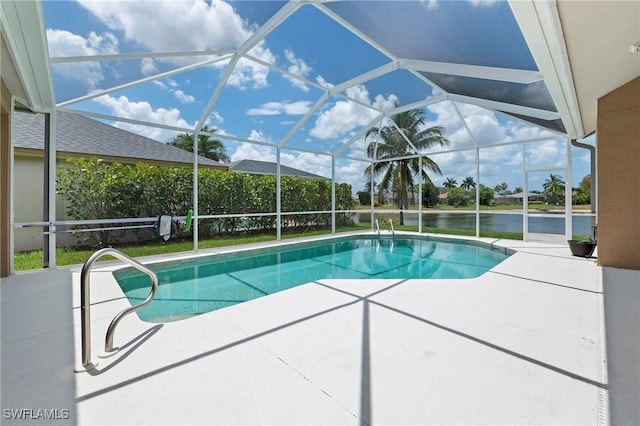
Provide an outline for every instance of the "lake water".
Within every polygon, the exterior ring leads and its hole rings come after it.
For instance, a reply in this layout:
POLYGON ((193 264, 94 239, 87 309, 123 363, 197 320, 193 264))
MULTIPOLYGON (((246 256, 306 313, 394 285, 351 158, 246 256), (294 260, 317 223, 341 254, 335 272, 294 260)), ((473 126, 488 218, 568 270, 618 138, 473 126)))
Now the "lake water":
MULTIPOLYGON (((475 212, 463 213, 430 212, 423 214, 423 227, 430 227, 458 229, 475 229, 476 223, 475 212)), ((523 232, 523 215, 519 213, 480 213, 480 230, 515 232, 523 232)), ((535 233, 556 234, 563 235, 565 231, 565 222, 564 215, 560 214, 555 217, 537 217, 529 214, 529 233, 535 233)), ((573 235, 592 236, 592 217, 587 214, 573 214, 573 235)), ((387 228, 386 223, 389 218, 398 218, 400 213, 376 212, 374 217, 379 220, 382 228, 387 228)), ((418 213, 412 213, 404 212, 404 225, 418 226, 418 213)), ((357 213, 354 221, 361 223, 368 223, 370 219, 370 212, 357 213)))

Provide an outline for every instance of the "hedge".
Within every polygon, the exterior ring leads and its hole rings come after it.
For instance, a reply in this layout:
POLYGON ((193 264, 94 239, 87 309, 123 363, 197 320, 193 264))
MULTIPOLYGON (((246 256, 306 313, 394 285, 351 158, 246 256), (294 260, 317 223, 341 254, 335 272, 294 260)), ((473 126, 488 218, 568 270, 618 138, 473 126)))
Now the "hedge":
MULTIPOLYGON (((69 160, 72 165, 59 167, 57 175, 57 192, 67 202, 67 216, 77 220, 148 217, 164 214, 174 216, 184 216, 192 206, 193 169, 189 167, 163 167, 141 164, 133 166, 104 162, 98 158, 86 159, 81 158, 69 160)), ((230 233, 272 231, 276 225, 276 216, 254 217, 248 216, 252 213, 274 213, 276 209, 276 177, 251 175, 214 169, 198 169, 198 195, 199 215, 234 214, 248 214, 247 217, 206 219, 199 220, 198 233, 203 238, 230 233)), ((281 176, 281 197, 282 229, 294 229, 330 226, 332 215, 324 213, 305 215, 288 215, 287 212, 331 210, 331 183, 327 181, 306 179, 299 177, 281 176)), ((106 246, 125 238, 123 230, 76 233, 84 242, 92 246, 106 246)), ((350 185, 345 183, 336 184, 336 210, 348 210, 354 207, 350 185)), ((349 215, 339 212, 336 217, 336 226, 352 224, 349 215)), ((136 240, 153 238, 153 232, 148 229, 134 231, 136 240)), ((174 237, 186 236, 182 226, 174 226, 174 237)))

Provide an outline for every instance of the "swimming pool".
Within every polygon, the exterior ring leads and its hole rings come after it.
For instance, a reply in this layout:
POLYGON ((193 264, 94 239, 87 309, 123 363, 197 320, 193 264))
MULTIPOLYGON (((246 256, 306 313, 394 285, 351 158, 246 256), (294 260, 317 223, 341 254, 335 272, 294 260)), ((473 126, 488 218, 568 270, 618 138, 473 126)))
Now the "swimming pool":
MULTIPOLYGON (((157 293, 150 305, 136 312, 142 320, 150 322, 170 322, 212 311, 321 279, 438 278, 472 278, 481 275, 511 255, 513 251, 503 248, 497 248, 483 242, 439 238, 424 236, 406 236, 382 237, 361 235, 224 254, 147 265, 158 275, 159 284, 157 293)), ((131 268, 124 268, 112 273, 132 305, 140 303, 149 293, 150 281, 147 276, 131 268)))

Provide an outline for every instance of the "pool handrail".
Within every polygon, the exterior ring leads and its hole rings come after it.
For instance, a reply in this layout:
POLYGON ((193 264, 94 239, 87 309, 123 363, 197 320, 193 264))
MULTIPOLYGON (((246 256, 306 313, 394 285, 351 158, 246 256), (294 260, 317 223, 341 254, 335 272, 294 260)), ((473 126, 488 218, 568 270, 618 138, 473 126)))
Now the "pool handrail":
POLYGON ((98 364, 91 361, 91 340, 90 317, 90 271, 94 263, 101 257, 105 255, 110 255, 126 263, 150 276, 152 283, 151 292, 143 302, 137 305, 126 308, 117 314, 111 322, 107 330, 105 341, 105 353, 102 357, 106 357, 117 353, 118 347, 114 351, 113 344, 113 336, 117 325, 122 318, 127 315, 148 305, 155 295, 158 285, 158 279, 156 273, 144 265, 114 248, 108 247, 97 251, 84 263, 81 273, 81 334, 82 356, 82 369, 76 369, 76 372, 88 371, 95 368, 98 364))
POLYGON ((395 235, 394 226, 393 227, 393 222, 392 218, 389 218, 390 227, 392 235, 395 235))
POLYGON ((375 219, 375 224, 378 235, 379 237, 380 235, 380 230, 379 223, 378 219, 375 219))

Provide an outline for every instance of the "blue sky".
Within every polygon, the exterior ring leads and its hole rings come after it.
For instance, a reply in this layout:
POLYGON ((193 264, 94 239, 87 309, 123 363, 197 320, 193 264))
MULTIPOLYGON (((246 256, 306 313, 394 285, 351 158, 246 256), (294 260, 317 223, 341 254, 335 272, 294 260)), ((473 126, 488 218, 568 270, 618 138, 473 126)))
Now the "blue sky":
MULTIPOLYGON (((381 24, 370 14, 384 12, 385 6, 401 10, 404 25, 398 25, 393 39, 385 41, 407 56, 420 55, 434 61, 466 61, 471 64, 536 70, 506 2, 481 0, 447 2, 432 0, 412 3, 410 7, 400 8, 392 3, 330 3, 321 6, 305 5, 250 50, 251 60, 241 59, 236 65, 206 118, 208 126, 217 130, 233 162, 245 158, 276 161, 276 146, 287 137, 281 156, 283 164, 331 177, 331 156, 321 154, 334 151, 348 144, 344 152, 349 158, 336 159, 336 180, 352 184, 354 192, 364 188, 363 171, 367 164, 353 158, 365 158, 367 141, 358 136, 383 110, 431 99, 441 93, 416 75, 402 68, 352 86, 330 96, 304 123, 297 124, 328 89, 390 62, 389 58, 324 13, 353 14, 364 32, 381 24)), ((57 103, 69 100, 211 59, 211 64, 68 105, 69 108, 186 128, 194 128, 230 63, 227 53, 251 37, 285 2, 269 1, 209 2, 199 1, 80 1, 43 1, 50 56, 114 55, 146 52, 217 51, 218 55, 152 58, 51 64, 57 103)), ((438 186, 449 176, 461 181, 465 176, 475 176, 476 150, 461 150, 475 144, 493 147, 480 150, 480 180, 490 187, 505 181, 511 189, 522 185, 523 154, 529 169, 545 171, 529 173, 530 189, 539 189, 550 173, 564 175, 564 171, 546 169, 564 166, 565 139, 510 117, 472 105, 447 101, 423 107, 429 125, 444 125, 451 152, 431 155, 444 172, 431 178, 438 186), (549 140, 528 143, 525 150, 508 142, 544 138, 549 140)), ((177 133, 169 130, 113 121, 116 126, 165 142, 177 133)), ((573 149, 573 186, 589 172, 587 150, 573 149)))

